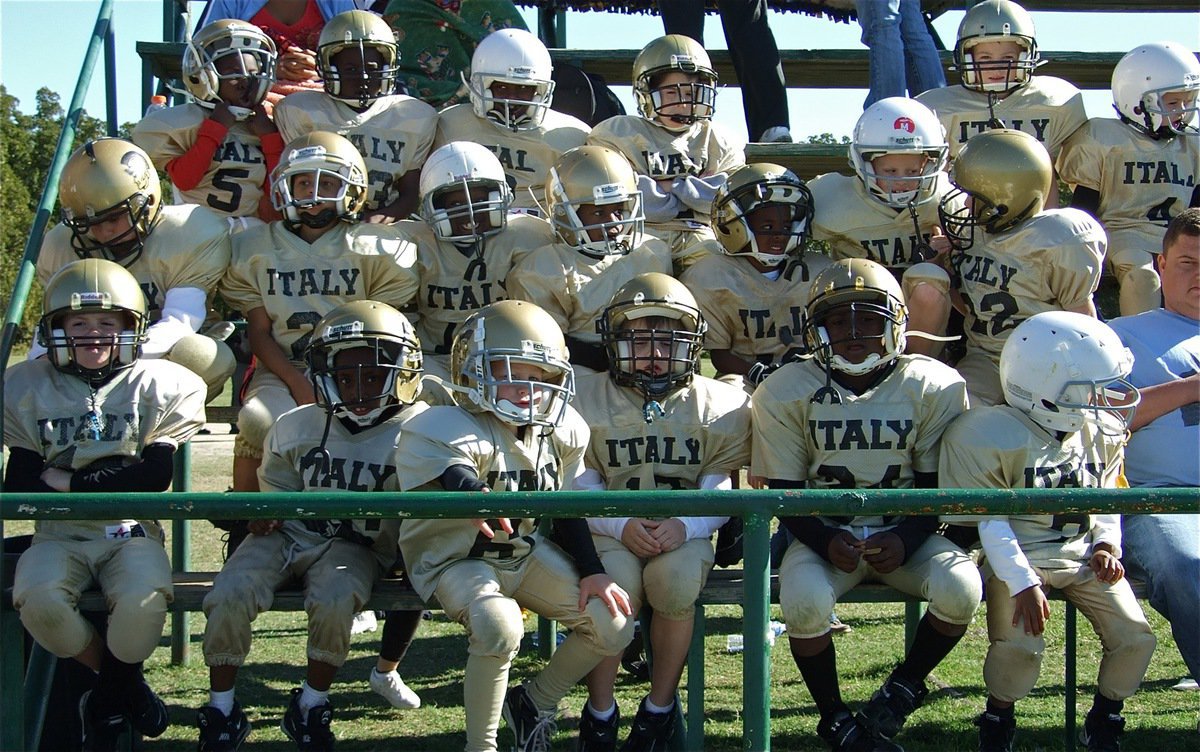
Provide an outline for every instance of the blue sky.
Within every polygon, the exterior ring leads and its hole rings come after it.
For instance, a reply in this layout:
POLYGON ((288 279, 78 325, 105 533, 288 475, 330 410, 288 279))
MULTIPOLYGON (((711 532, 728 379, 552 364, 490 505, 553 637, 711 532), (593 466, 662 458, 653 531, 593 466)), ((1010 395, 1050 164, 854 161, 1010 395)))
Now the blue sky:
MULTIPOLYGON (((99 5, 98 0, 0 0, 0 80, 21 102, 22 111, 32 111, 36 89, 47 85, 68 104, 99 5)), ((1173 39, 1193 50, 1200 49, 1200 14, 1126 13, 1033 13, 1042 50, 1123 51, 1145 42, 1173 39)), ((133 121, 140 116, 141 65, 134 48, 136 40, 161 40, 161 0, 116 0, 115 17, 120 122, 133 121)), ((788 91, 793 133, 798 137, 825 132, 848 136, 860 111, 865 90, 794 90, 788 91)), ((638 48, 662 33, 658 17, 593 13, 568 13, 567 44, 582 48, 608 47, 606 40, 621 39, 623 47, 638 48)), ((796 14, 772 13, 771 22, 780 48, 861 48, 859 26, 796 14)), ((727 87, 719 94, 717 119, 739 132, 745 131, 738 88, 727 87)), ((98 68, 84 107, 94 116, 104 117, 102 66, 98 68)), ((1111 115, 1111 98, 1106 90, 1084 94, 1089 116, 1111 115)), ((935 28, 946 43, 951 45, 962 12, 951 12, 935 20, 935 28)), ((709 16, 704 40, 711 50, 726 46, 717 16, 709 16)), ((631 112, 632 103, 628 88, 617 90, 631 112)), ((528 25, 536 29, 535 12, 525 9, 528 25)), ((199 15, 203 2, 191 2, 193 13, 199 15)))

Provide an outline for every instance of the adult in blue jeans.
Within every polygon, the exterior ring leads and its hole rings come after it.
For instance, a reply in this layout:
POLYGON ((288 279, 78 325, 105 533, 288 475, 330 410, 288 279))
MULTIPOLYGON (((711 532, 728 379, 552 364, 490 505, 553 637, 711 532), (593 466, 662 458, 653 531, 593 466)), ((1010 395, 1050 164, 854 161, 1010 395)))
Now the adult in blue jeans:
POLYGON ((908 96, 914 98, 924 91, 945 86, 946 82, 938 52, 922 14, 920 0, 855 0, 855 8, 862 31, 862 42, 869 48, 869 78, 870 90, 863 109, 884 98, 908 96))
MULTIPOLYGON (((1182 211, 1169 223, 1156 264, 1162 283, 1164 307, 1114 320, 1110 324, 1136 358, 1130 378, 1143 395, 1131 424, 1133 433, 1126 449, 1126 477, 1134 487, 1200 487, 1200 464, 1196 460, 1200 441, 1200 207, 1182 211)), ((1170 621, 1173 636, 1193 681, 1181 681, 1177 689, 1195 689, 1194 679, 1200 678, 1200 514, 1129 515, 1123 518, 1124 561, 1131 576, 1146 580, 1151 605, 1170 621)))

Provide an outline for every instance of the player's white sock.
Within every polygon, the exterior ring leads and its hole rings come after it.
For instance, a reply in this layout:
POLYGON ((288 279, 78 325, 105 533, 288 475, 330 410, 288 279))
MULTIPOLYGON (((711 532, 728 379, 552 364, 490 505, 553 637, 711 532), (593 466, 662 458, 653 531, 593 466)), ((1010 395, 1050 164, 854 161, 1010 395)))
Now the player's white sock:
POLYGON ((220 691, 210 690, 210 694, 209 705, 215 708, 227 717, 231 714, 235 701, 235 690, 231 689, 226 691, 220 691))
POLYGON ((328 690, 324 691, 318 691, 310 687, 306 680, 302 685, 302 691, 298 701, 298 704, 302 713, 306 714, 309 710, 326 702, 329 694, 328 690))
POLYGON ((616 712, 616 705, 615 701, 606 711, 597 711, 594 705, 589 701, 587 705, 589 714, 598 721, 604 722, 610 720, 616 712))
POLYGON ((674 700, 668 706, 659 706, 653 703, 648 694, 645 699, 645 707, 650 713, 661 714, 672 711, 675 705, 674 700))

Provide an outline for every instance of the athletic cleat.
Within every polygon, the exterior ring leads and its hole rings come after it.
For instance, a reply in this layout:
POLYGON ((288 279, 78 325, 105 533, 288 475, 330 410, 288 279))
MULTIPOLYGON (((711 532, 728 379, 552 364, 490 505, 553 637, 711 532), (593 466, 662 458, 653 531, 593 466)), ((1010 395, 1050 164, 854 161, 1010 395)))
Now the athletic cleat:
POLYGON ((510 688, 505 697, 501 713, 515 737, 515 752, 549 752, 553 734, 557 731, 556 711, 540 711, 533 702, 525 685, 510 688))
POLYGON ((166 706, 162 700, 142 678, 131 692, 129 700, 129 719, 134 729, 144 737, 155 738, 161 735, 167 728, 169 724, 169 718, 166 706))
POLYGON ((817 727, 818 734, 830 747, 835 752, 904 752, 901 746, 889 740, 873 734, 861 724, 847 711, 843 710, 830 718, 822 718, 817 727))
POLYGON ((1014 718, 1004 718, 985 711, 974 719, 974 724, 979 727, 979 743, 978 752, 1012 752, 1016 727, 1014 718))
POLYGON ((333 710, 329 701, 308 710, 305 715, 300 709, 299 700, 302 692, 302 688, 293 688, 291 695, 291 701, 280 725, 282 732, 295 743, 301 752, 327 752, 333 750, 335 741, 331 728, 333 710))
POLYGON ((120 737, 125 730, 127 718, 118 709, 101 707, 100 696, 93 690, 87 690, 80 699, 79 710, 83 734, 82 749, 86 752, 115 752, 120 737))
POLYGON ((633 720, 629 736, 625 743, 621 748, 621 752, 658 752, 667 750, 674 731, 676 716, 674 709, 664 713, 653 713, 646 708, 646 699, 643 699, 633 720))
POLYGON ((585 700, 578 729, 578 741, 575 752, 615 752, 617 743, 617 735, 620 717, 619 708, 614 708, 614 714, 607 720, 600 720, 590 713, 588 704, 585 700))
POLYGON ((859 711, 856 716, 858 723, 872 733, 890 740, 899 732, 908 716, 920 707, 929 692, 923 682, 914 686, 904 679, 892 674, 883 685, 859 711))
POLYGON ((228 717, 209 704, 198 709, 196 723, 199 730, 198 752, 234 752, 239 749, 250 733, 251 725, 236 701, 228 717))
POLYGON ((416 709, 420 707, 421 703, 420 697, 410 688, 406 685, 396 670, 382 673, 372 668, 369 679, 369 685, 373 691, 386 699, 395 709, 416 709))
POLYGON ((1093 709, 1086 717, 1079 735, 1080 742, 1086 746, 1087 752, 1120 752, 1120 745, 1119 738, 1124 732, 1125 718, 1118 714, 1108 714, 1098 713, 1093 709))

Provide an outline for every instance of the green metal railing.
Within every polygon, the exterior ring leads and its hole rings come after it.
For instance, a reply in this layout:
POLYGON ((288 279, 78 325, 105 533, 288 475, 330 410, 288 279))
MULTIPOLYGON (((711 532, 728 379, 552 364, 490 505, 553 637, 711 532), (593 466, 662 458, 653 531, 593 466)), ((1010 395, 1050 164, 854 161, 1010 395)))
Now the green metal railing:
MULTIPOLYGON (((769 538, 771 517, 785 515, 999 514, 1195 512, 1200 509, 1200 489, 1057 489, 1051 490, 915 489, 909 490, 799 491, 726 491, 509 493, 468 496, 442 493, 366 494, 280 493, 223 493, 124 494, 118 497, 101 494, 5 494, 0 500, 0 520, 151 518, 178 520, 197 518, 368 518, 389 517, 434 519, 484 517, 597 516, 668 516, 686 508, 689 515, 738 515, 745 519, 743 698, 744 749, 770 750, 770 698, 768 629, 770 602, 769 538)), ((0 676, 19 676, 21 660, 20 625, 7 602, 0 605, 0 664, 0 676)), ((23 702, 11 696, 5 698, 4 724, 0 724, 0 749, 20 748, 23 702)))

